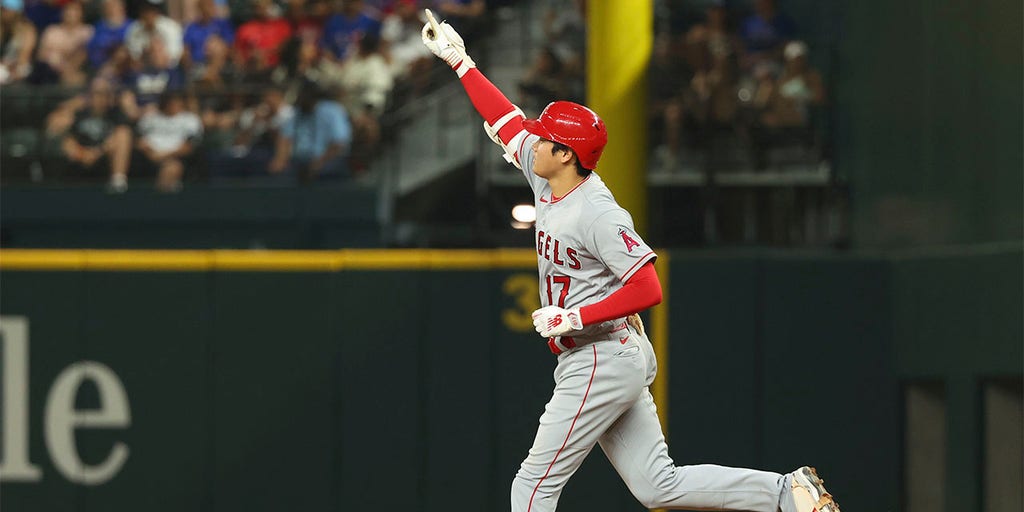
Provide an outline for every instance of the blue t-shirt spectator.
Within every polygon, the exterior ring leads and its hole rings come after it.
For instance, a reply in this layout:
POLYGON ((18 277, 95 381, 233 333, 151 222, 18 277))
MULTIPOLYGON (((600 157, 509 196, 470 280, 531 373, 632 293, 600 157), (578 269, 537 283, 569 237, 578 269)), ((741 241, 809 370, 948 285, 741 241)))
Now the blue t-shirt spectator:
POLYGON ((105 20, 101 20, 96 23, 93 36, 87 46, 87 55, 91 67, 97 69, 105 63, 113 53, 114 49, 123 43, 126 31, 132 20, 126 18, 120 26, 115 26, 111 25, 105 20))
POLYGON ((324 25, 322 46, 329 51, 336 57, 340 59, 346 56, 350 48, 354 48, 353 42, 357 40, 365 34, 379 35, 382 23, 365 12, 360 12, 352 16, 347 16, 341 13, 331 16, 324 25))
POLYGON ((776 12, 768 19, 756 14, 749 16, 743 20, 740 30, 740 35, 748 51, 753 52, 765 52, 779 48, 796 35, 797 27, 794 21, 786 15, 780 12, 776 12))
POLYGON ((234 38, 234 28, 229 20, 222 18, 213 18, 205 22, 200 20, 190 23, 185 29, 183 38, 185 47, 189 50, 192 61, 200 63, 205 62, 205 45, 208 38, 213 35, 220 37, 229 47, 233 44, 234 38))
POLYGON ((41 0, 26 0, 24 3, 24 15, 36 26, 38 34, 42 34, 46 27, 50 25, 60 23, 62 16, 62 5, 41 0))
POLYGON ((132 74, 128 80, 128 82, 136 96, 136 102, 139 107, 157 102, 163 93, 182 90, 184 83, 183 75, 178 68, 162 69, 148 66, 132 74))
POLYGON ((302 160, 313 160, 324 155, 330 145, 339 143, 345 145, 342 154, 347 154, 352 138, 352 127, 344 107, 335 101, 321 100, 315 106, 312 112, 308 114, 297 112, 282 128, 281 135, 292 142, 292 158, 302 160))

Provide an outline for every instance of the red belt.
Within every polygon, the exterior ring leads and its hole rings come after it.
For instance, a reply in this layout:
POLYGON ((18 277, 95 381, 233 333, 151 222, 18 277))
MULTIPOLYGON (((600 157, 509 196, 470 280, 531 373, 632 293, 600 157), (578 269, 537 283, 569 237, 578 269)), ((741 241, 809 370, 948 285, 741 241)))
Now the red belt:
MULTIPOLYGON (((548 346, 550 350, 554 355, 558 355, 566 351, 577 347, 577 343, 573 337, 569 337, 563 336, 564 337, 557 338, 553 337, 548 339, 548 346)), ((617 327, 608 334, 617 332, 626 328, 627 324, 623 323, 617 327)))

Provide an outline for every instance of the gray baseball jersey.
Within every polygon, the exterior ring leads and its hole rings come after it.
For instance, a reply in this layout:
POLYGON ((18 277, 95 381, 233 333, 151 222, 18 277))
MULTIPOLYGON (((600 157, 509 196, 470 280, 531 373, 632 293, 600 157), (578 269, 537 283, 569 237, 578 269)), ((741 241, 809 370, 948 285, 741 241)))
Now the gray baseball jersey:
MULTIPOLYGON (((593 325, 549 341, 549 346, 559 359, 554 373, 555 389, 540 419, 534 443, 513 481, 511 496, 512 512, 554 512, 562 489, 595 444, 599 444, 635 497, 648 508, 674 508, 768 512, 793 512, 783 494, 789 489, 787 476, 776 473, 711 465, 676 466, 670 457, 649 389, 658 368, 650 340, 621 318, 593 325)), ((595 172, 562 198, 552 197, 547 180, 534 175, 532 145, 540 137, 519 135, 516 156, 533 191, 537 210, 536 243, 542 304, 570 308, 596 303, 614 293, 643 265, 657 256, 636 233, 630 215, 615 202, 613 195, 595 172)))
MULTIPOLYGON (((566 308, 573 308, 595 303, 615 292, 646 263, 655 259, 657 254, 636 234, 631 215, 617 204, 612 194, 598 174, 593 173, 572 190, 561 197, 553 197, 548 181, 533 174, 533 159, 532 144, 540 137, 530 136, 524 138, 518 155, 524 174, 533 190, 537 216, 535 229, 541 303, 566 308)), ((619 318, 567 333, 564 337, 573 337, 577 346, 601 339, 607 334, 624 328, 626 318, 619 318)))

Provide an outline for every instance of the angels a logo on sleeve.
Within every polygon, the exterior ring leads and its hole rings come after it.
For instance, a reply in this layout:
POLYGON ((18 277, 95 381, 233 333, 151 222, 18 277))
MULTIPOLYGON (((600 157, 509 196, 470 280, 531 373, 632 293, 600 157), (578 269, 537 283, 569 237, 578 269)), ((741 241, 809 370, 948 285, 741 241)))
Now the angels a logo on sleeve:
POLYGON ((640 246, 639 242, 637 242, 625 229, 621 228, 618 231, 618 233, 621 237, 625 245, 628 252, 632 252, 633 248, 640 246))

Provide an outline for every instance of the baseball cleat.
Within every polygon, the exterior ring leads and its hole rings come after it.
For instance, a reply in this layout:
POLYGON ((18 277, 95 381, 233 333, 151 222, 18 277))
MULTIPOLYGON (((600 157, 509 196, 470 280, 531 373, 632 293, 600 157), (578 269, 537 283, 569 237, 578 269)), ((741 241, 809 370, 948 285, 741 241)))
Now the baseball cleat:
POLYGON ((817 474, 815 468, 804 466, 793 472, 791 482, 793 500, 797 512, 840 512, 839 506, 825 488, 822 480, 817 474))

